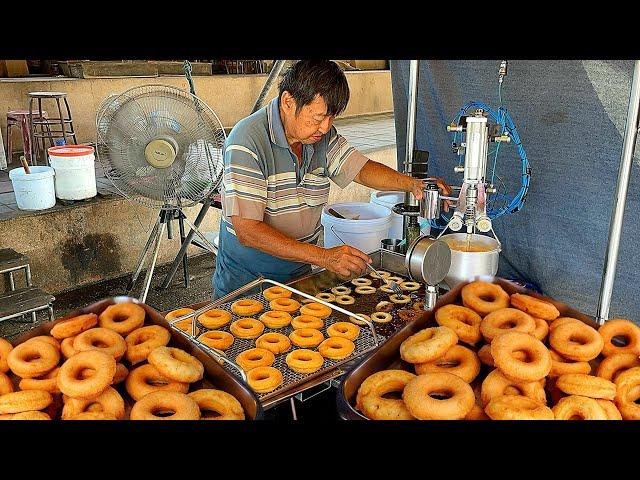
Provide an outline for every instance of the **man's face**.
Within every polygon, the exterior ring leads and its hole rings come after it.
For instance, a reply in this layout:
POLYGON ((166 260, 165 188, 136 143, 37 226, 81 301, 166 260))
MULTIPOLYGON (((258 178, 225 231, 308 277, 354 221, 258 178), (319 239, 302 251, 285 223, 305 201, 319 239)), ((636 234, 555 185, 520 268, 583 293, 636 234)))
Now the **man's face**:
POLYGON ((309 103, 303 106, 296 116, 296 102, 294 98, 290 96, 288 92, 284 92, 282 100, 282 108, 285 125, 285 129, 288 136, 304 144, 310 144, 318 142, 324 134, 330 130, 335 117, 327 114, 327 106, 323 98, 318 95, 309 103))

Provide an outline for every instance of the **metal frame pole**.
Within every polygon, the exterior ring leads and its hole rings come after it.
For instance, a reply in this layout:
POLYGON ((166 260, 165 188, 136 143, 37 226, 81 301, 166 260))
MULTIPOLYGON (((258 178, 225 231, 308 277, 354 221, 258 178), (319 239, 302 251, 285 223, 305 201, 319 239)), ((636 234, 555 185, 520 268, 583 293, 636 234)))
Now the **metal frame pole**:
MULTIPOLYGON (((415 125, 417 106, 418 76, 419 66, 419 60, 410 60, 409 80, 407 102, 407 120, 404 173, 409 175, 411 168, 411 164, 413 160, 413 153, 415 141, 415 125)), ((418 205, 411 192, 405 192, 404 201, 404 205, 418 205)), ((408 235, 407 229, 409 218, 406 214, 403 218, 403 238, 407 239, 408 235)))
POLYGON ((254 113, 261 107, 265 97, 271 88, 272 85, 276 79, 277 79, 285 64, 286 60, 276 60, 273 65, 268 76, 256 101, 250 113, 254 113))
POLYGON ((633 162, 632 163, 638 129, 638 118, 640 107, 640 60, 636 60, 632 82, 625 128, 625 133, 616 188, 616 194, 614 198, 613 208, 609 231, 609 236, 603 271, 600 294, 598 305, 596 320, 599 325, 603 324, 608 318, 615 277, 621 232, 629 181, 633 162))

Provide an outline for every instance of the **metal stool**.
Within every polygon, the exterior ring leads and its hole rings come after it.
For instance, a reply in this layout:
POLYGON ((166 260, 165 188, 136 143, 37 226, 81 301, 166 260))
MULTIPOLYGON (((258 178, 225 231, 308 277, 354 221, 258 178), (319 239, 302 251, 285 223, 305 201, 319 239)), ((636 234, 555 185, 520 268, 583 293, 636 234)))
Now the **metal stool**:
POLYGON ((34 102, 37 102, 36 116, 42 117, 37 119, 30 115, 31 133, 33 139, 32 146, 33 144, 32 154, 33 164, 37 164, 38 152, 41 146, 45 165, 48 165, 47 147, 45 144, 45 139, 49 139, 50 146, 55 146, 55 139, 60 138, 64 139, 65 144, 77 144, 76 135, 68 102, 66 98, 67 94, 63 92, 29 92, 29 114, 32 115, 34 111, 34 102), (42 101, 47 99, 56 101, 58 117, 48 118, 43 118, 42 101), (61 100, 65 102, 66 115, 62 112, 61 100))
POLYGON ((30 114, 29 110, 11 110, 7 112, 7 163, 11 163, 12 161, 13 144, 11 132, 13 126, 17 126, 21 129, 23 142, 23 150, 27 162, 31 163, 31 159, 32 143, 30 115, 35 115, 34 120, 40 121, 47 118, 47 112, 43 111, 40 113, 30 114))

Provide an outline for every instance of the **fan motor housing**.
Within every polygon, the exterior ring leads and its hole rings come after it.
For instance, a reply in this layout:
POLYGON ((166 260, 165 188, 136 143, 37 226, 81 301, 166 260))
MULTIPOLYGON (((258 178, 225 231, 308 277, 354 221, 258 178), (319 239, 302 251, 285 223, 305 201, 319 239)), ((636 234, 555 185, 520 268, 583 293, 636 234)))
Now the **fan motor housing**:
POLYGON ((145 157, 147 162, 155 168, 169 168, 174 162, 177 154, 176 150, 170 141, 161 138, 150 141, 145 148, 145 157))

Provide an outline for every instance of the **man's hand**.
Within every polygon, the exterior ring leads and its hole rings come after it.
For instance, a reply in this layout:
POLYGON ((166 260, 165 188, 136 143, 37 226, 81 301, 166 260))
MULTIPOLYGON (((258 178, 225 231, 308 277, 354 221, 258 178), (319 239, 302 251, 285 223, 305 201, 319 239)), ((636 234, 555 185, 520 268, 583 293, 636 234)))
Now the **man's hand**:
MULTIPOLYGON (((423 194, 424 182, 422 179, 412 179, 413 181, 412 192, 417 200, 423 199, 423 194)), ((429 180, 433 181, 435 180, 442 194, 447 195, 447 196, 451 194, 451 187, 440 177, 429 177, 429 180)), ((448 212, 450 203, 447 199, 443 203, 443 208, 444 212, 448 212)))
POLYGON ((366 270, 366 264, 373 262, 370 257, 354 247, 343 245, 325 249, 322 263, 322 267, 328 270, 344 277, 361 276, 366 270))

